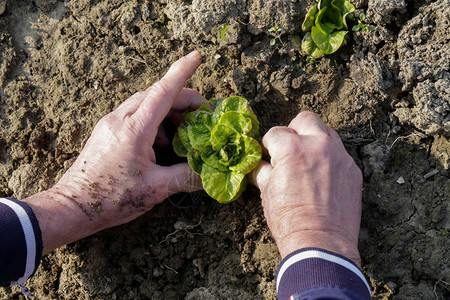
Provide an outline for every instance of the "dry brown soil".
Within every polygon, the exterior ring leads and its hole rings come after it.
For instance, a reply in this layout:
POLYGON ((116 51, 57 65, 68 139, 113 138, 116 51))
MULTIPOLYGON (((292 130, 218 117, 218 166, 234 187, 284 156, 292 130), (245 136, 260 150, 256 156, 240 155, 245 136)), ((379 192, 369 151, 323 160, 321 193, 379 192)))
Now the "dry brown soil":
MULTIPOLYGON (((262 135, 273 125, 286 125, 300 110, 314 111, 339 132, 348 150, 364 173, 364 193, 360 247, 364 272, 372 287, 374 299, 450 299, 450 216, 449 212, 450 186, 450 49, 449 0, 354 0, 358 14, 366 12, 366 22, 376 25, 376 31, 351 33, 349 43, 337 53, 316 62, 310 62, 300 55, 292 40, 301 37, 300 25, 307 7, 314 1, 254 0, 71 0, 9 0, 4 14, 0 16, 0 195, 21 198, 52 186, 76 158, 97 121, 131 95, 156 81, 176 59, 194 49, 201 50, 204 62, 188 84, 210 99, 236 94, 248 98, 262 124, 262 135), (275 24, 285 31, 274 47, 269 45, 273 35, 267 30, 275 24)), ((258 190, 250 187, 239 200, 229 205, 220 205, 201 193, 173 197, 130 224, 110 229, 60 249, 44 257, 37 273, 27 284, 31 291, 30 299, 276 299, 274 276, 280 258, 264 219, 258 190)), ((24 299, 18 288, 0 288, 0 299, 24 299)), ((170 157, 164 157, 164 163, 171 163, 170 157)))

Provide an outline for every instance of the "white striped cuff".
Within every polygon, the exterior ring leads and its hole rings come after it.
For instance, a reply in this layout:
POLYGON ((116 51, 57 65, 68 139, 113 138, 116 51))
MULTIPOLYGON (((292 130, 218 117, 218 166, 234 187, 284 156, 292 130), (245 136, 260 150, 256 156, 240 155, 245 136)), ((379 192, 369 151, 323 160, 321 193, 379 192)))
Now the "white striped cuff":
MULTIPOLYGON (((26 257, 25 268, 21 277, 11 281, 11 286, 18 284, 21 285, 27 281, 37 268, 42 252, 42 240, 39 225, 35 216, 30 206, 29 206, 24 202, 9 198, 0 198, 0 203, 11 209, 16 215, 21 227, 21 232, 19 226, 15 226, 18 230, 6 233, 11 237, 8 241, 9 248, 24 236, 26 247, 26 257)), ((18 257, 17 256, 17 260, 25 258, 18 257)), ((19 225, 16 220, 15 222, 19 225)))
POLYGON ((283 288, 297 286, 299 278, 303 278, 301 283, 305 288, 317 284, 322 285, 325 281, 329 284, 333 283, 338 284, 345 284, 345 276, 335 272, 345 272, 347 276, 354 274, 349 276, 361 279, 360 292, 364 293, 364 285, 367 290, 369 296, 371 293, 370 288, 363 274, 359 268, 349 260, 341 256, 320 248, 303 248, 291 254, 284 259, 279 266, 276 278, 276 288, 279 293, 280 284, 283 280, 283 288), (314 271, 318 271, 322 275, 313 276, 314 271), (341 271, 336 271, 337 266, 342 267, 341 271), (304 274, 299 275, 299 272, 304 274))

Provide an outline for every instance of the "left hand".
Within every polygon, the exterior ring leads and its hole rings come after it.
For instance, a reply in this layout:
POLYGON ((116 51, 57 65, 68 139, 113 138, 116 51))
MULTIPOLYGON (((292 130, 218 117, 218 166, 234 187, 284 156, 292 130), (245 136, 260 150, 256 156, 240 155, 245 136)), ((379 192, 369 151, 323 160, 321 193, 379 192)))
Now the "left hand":
POLYGON ((202 188, 201 181, 186 162, 167 167, 157 165, 153 146, 157 137, 168 143, 161 123, 166 117, 176 119, 186 109, 197 109, 206 99, 196 91, 183 88, 186 82, 194 73, 201 61, 200 53, 195 51, 175 62, 163 78, 145 91, 136 93, 123 103, 114 111, 104 117, 98 122, 84 148, 75 162, 56 185, 39 197, 40 193, 25 200, 32 206, 39 220, 44 240, 44 253, 103 229, 129 222, 149 210, 172 194, 179 192, 191 192, 202 188))

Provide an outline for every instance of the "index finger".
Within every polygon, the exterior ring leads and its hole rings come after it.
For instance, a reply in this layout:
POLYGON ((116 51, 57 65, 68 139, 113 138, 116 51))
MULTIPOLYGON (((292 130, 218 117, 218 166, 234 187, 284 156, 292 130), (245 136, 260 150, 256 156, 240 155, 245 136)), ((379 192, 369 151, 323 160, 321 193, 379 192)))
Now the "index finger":
POLYGON ((197 51, 193 51, 188 55, 181 58, 173 64, 163 78, 152 86, 150 90, 136 112, 131 118, 135 118, 145 124, 144 131, 152 130, 151 134, 156 135, 156 130, 168 113, 173 105, 175 100, 187 81, 193 74, 201 62, 201 54, 197 51), (147 120, 144 122, 141 120, 147 120))
POLYGON ((303 111, 296 116, 290 123, 288 127, 295 130, 299 135, 329 135, 327 127, 321 119, 315 114, 311 112, 307 111, 303 111))

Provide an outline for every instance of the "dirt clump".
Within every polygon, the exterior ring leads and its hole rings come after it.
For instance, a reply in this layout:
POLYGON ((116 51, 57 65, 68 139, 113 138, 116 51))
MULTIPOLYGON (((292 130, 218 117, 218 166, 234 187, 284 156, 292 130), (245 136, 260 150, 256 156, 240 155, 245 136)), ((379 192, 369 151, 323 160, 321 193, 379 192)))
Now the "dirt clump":
POLYGON ((367 17, 369 22, 383 25, 388 24, 392 22, 397 22, 397 24, 401 24, 402 20, 402 16, 406 13, 407 4, 405 0, 373 0, 368 2, 367 17))
POLYGON ((413 97, 399 103, 395 113, 401 122, 411 124, 427 134, 450 134, 450 27, 448 16, 450 9, 450 3, 446 1, 437 1, 429 6, 421 9, 420 13, 407 23, 400 32, 397 44, 399 56, 399 79, 403 85, 401 90, 411 92, 413 97))

